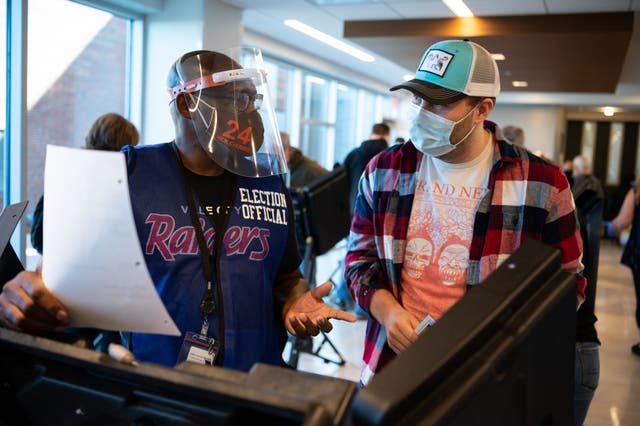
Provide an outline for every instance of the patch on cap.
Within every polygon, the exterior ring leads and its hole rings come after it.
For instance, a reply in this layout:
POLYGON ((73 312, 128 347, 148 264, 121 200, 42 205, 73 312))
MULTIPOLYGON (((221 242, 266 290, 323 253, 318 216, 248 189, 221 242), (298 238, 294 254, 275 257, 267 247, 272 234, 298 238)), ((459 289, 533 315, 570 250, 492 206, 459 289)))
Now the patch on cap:
POLYGON ((423 71, 435 74, 441 77, 443 76, 452 59, 454 55, 448 53, 441 50, 434 49, 430 51, 424 58, 418 69, 419 71, 423 71))

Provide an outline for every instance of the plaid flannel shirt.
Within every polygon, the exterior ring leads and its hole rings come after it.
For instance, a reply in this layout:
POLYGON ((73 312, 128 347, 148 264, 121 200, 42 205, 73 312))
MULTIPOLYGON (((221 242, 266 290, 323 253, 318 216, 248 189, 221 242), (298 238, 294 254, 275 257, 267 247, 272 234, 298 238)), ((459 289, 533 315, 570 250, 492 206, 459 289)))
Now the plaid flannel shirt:
MULTIPOLYGON (((486 120, 484 127, 494 134, 494 161, 489 180, 489 191, 481 201, 475 217, 466 281, 469 286, 480 283, 518 248, 525 239, 534 238, 560 249, 562 254, 562 268, 578 275, 577 305, 583 302, 586 280, 579 274, 582 270, 582 245, 573 198, 567 179, 557 166, 503 140, 502 131, 492 122, 486 120)), ((347 250, 345 272, 350 291, 359 305, 369 312, 371 297, 377 289, 387 289, 398 299, 408 226, 415 191, 417 174, 423 155, 410 142, 391 147, 370 161, 359 183, 359 190, 347 250)), ((362 380, 364 384, 396 355, 387 344, 385 328, 370 315, 367 326, 363 358, 362 380)))

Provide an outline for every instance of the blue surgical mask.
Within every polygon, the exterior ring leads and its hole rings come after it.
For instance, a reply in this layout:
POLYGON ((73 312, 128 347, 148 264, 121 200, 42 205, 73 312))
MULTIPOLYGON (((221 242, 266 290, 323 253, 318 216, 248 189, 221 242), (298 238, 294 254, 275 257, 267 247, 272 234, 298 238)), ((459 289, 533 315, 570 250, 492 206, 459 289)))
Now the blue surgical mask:
POLYGON ((411 125, 409 131, 412 142, 417 149, 427 155, 439 157, 452 151, 472 133, 476 126, 475 124, 467 134, 460 140, 454 144, 451 144, 450 139, 452 131, 457 124, 463 121, 474 111, 476 107, 472 108, 464 117, 457 121, 452 121, 440 116, 417 105, 412 103, 410 106, 412 110, 412 116, 410 120, 411 125))

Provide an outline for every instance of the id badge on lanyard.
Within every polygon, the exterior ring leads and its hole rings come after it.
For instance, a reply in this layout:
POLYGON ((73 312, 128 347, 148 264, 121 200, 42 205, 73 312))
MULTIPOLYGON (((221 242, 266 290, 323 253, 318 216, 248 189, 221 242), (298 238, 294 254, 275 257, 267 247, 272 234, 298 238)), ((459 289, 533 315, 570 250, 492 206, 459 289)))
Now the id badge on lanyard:
POLYGON ((214 338, 194 332, 187 332, 177 359, 177 364, 186 361, 203 365, 214 366, 220 348, 218 343, 214 338))
POLYGON ((186 333, 178 356, 176 364, 186 361, 192 362, 203 365, 214 365, 220 349, 220 344, 213 338, 207 336, 209 325, 209 317, 215 310, 215 300, 211 282, 209 280, 205 294, 200 304, 200 311, 202 315, 203 321, 200 333, 190 331, 186 333))

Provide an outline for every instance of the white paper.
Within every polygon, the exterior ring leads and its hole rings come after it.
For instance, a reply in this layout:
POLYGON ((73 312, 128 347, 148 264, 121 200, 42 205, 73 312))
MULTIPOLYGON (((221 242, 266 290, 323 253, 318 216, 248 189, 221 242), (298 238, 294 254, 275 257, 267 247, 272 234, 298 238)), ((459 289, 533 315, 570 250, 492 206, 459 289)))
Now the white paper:
POLYGON ((146 266, 135 227, 129 196, 125 158, 123 153, 70 148, 48 145, 45 168, 45 197, 43 219, 43 278, 46 285, 61 301, 69 311, 71 326, 174 335, 181 335, 157 293, 146 266))

